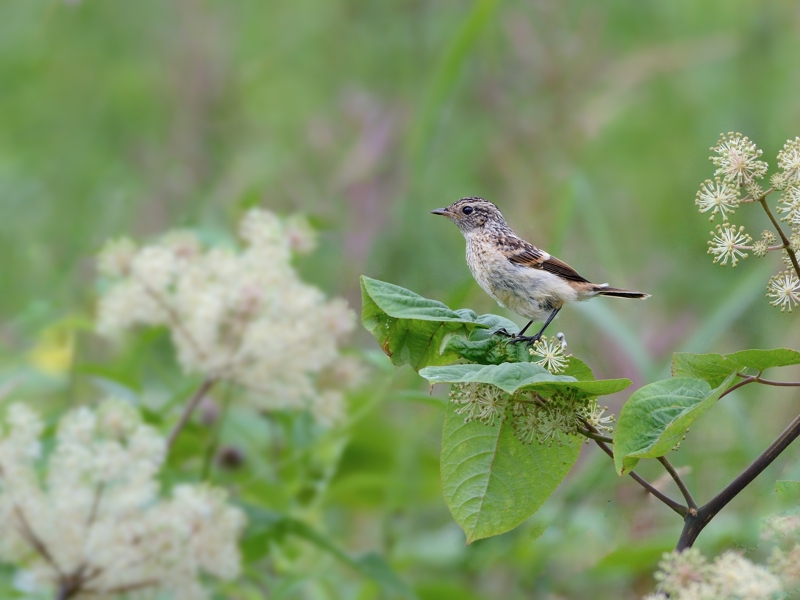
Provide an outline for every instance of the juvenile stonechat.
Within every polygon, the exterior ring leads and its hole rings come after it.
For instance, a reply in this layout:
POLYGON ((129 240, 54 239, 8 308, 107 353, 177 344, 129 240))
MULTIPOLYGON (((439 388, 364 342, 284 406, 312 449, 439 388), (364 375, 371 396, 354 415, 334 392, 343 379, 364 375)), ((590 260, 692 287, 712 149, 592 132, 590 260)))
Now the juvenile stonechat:
POLYGON ((572 302, 586 300, 596 296, 607 296, 640 299, 649 298, 647 294, 611 287, 607 284, 594 284, 580 275, 570 266, 517 236, 510 228, 496 206, 482 197, 465 197, 445 208, 435 209, 430 213, 447 217, 460 229, 466 240, 466 259, 471 272, 478 284, 501 305, 530 320, 515 337, 502 330, 496 332, 511 337, 511 342, 535 343, 564 305, 572 302), (546 318, 542 327, 533 337, 523 335, 532 322, 541 322, 546 318))

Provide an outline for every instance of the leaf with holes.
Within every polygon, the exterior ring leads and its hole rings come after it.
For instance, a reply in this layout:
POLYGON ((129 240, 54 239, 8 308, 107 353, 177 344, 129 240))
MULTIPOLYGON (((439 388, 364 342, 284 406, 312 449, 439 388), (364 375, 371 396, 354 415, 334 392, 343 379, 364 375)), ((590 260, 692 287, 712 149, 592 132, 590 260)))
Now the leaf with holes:
MULTIPOLYGON (((484 356, 496 352, 497 342, 487 339, 492 332, 504 326, 510 333, 519 330, 511 321, 496 315, 476 315, 472 310, 462 309, 454 311, 441 302, 424 298, 402 287, 362 276, 361 280, 362 298, 362 324, 372 334, 395 365, 410 364, 416 371, 428 365, 439 365, 451 363, 461 357, 463 352, 470 360, 485 361, 484 356), (474 344, 469 344, 470 336, 477 330, 486 330, 486 337, 473 338, 474 344)), ((520 349, 512 349, 515 354, 520 349)), ((504 354, 511 356, 510 350, 504 354)))
POLYGON ((362 322, 365 328, 370 331, 395 365, 409 364, 416 370, 430 364, 446 364, 457 359, 458 355, 451 351, 442 352, 441 346, 446 335, 458 332, 465 337, 471 327, 484 327, 477 323, 477 317, 473 311, 453 311, 441 302, 427 299, 401 287, 362 276, 361 280, 362 296, 362 322))

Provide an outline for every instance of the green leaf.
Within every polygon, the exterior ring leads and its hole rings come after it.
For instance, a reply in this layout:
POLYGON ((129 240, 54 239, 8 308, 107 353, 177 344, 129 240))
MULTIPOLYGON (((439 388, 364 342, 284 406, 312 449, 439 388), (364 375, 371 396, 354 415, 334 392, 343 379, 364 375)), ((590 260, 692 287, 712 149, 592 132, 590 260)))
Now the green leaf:
POLYGON ((441 302, 427 299, 401 287, 362 276, 361 280, 362 296, 362 322, 365 328, 370 331, 395 365, 409 364, 416 370, 429 365, 446 364, 457 359, 459 355, 451 350, 442 352, 442 343, 446 335, 458 332, 465 337, 474 327, 485 328, 473 311, 465 310, 453 311, 441 302))
POLYGON ((781 348, 768 350, 758 349, 745 350, 725 355, 726 359, 736 362, 744 367, 754 369, 760 371, 773 367, 787 366, 800 364, 800 352, 790 349, 781 348))
POLYGON ((718 386, 712 389, 708 382, 700 379, 680 377, 655 382, 638 389, 624 405, 620 413, 614 441, 614 456, 617 472, 621 475, 630 472, 641 458, 653 458, 665 455, 683 438, 688 427, 711 407, 730 386, 736 377, 732 373, 718 386))
MULTIPOLYGON (((576 390, 589 397, 611 394, 623 390, 632 383, 627 379, 599 380, 579 380, 575 377, 567 375, 554 375, 538 365, 531 363, 505 363, 498 365, 458 364, 445 366, 427 367, 420 371, 420 375, 432 383, 468 383, 473 382, 491 384, 510 394, 520 391, 530 390, 548 394, 567 389, 576 390)), ((588 369, 575 369, 585 377, 588 369)))
POLYGON ((448 406, 443 429, 441 468, 443 495, 453 517, 466 534, 467 543, 506 532, 515 527, 536 512, 557 487, 577 460, 580 450, 580 442, 576 440, 569 444, 549 447, 537 444, 525 445, 516 438, 509 419, 492 428, 473 420, 465 424, 463 416, 456 414, 456 406, 452 403, 448 406))
POLYGON ((708 381, 710 385, 717 386, 730 374, 739 372, 746 368, 762 371, 768 368, 800 364, 800 353, 794 350, 780 348, 770 350, 756 349, 746 350, 725 355, 713 354, 674 353, 672 364, 672 373, 674 377, 692 377, 708 381))
POLYGON ((590 368, 582 361, 574 357, 569 357, 569 361, 564 371, 563 375, 571 376, 580 381, 594 381, 595 378, 590 368))
POLYGON ((475 341, 467 339, 460 335, 455 334, 445 338, 443 353, 453 353, 469 361, 481 364, 499 364, 507 362, 524 362, 531 359, 525 344, 508 344, 496 337, 483 339, 475 341))
POLYGON ((361 279, 362 293, 386 314, 399 319, 411 319, 438 322, 475 323, 478 318, 473 311, 454 311, 441 302, 424 298, 416 293, 396 285, 362 276, 361 279))
POLYGON ((716 387, 730 375, 737 372, 742 368, 739 364, 729 360, 719 354, 708 354, 674 353, 672 363, 672 376, 676 378, 682 378, 686 377, 703 380, 716 387))
POLYGON ((527 345, 523 343, 509 343, 507 338, 492 334, 503 327, 508 333, 515 334, 520 330, 515 323, 498 315, 486 314, 478 317, 477 322, 485 326, 485 328, 473 328, 467 338, 458 333, 447 336, 444 342, 444 352, 452 352, 469 361, 481 364, 500 364, 504 362, 530 362, 532 358, 527 345))

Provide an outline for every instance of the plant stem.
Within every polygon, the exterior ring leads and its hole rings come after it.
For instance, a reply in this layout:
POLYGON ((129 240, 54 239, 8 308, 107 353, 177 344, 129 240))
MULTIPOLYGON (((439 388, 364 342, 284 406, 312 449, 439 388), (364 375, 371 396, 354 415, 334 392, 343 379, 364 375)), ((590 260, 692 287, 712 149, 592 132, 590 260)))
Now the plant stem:
POLYGON ((725 506, 762 472, 800 435, 800 414, 791 423, 772 444, 726 487, 706 504, 697 510, 696 514, 687 514, 685 518, 684 527, 675 550, 680 551, 692 546, 698 535, 719 512, 725 506))
MULTIPOLYGON (((647 491, 678 514, 685 518, 689 513, 689 509, 660 491, 636 473, 632 471, 628 474, 647 491)), ((579 433, 591 439, 613 460, 614 456, 613 451, 603 439, 609 439, 595 431, 592 431, 593 427, 585 422, 586 430, 578 429, 579 433)))
POLYGON ((690 513, 697 510, 698 506, 692 496, 681 476, 665 456, 663 456, 656 459, 662 464, 679 488, 687 503, 690 513))
POLYGON ((770 380, 766 380, 759 377, 756 380, 757 382, 765 385, 783 387, 796 387, 800 386, 800 382, 781 382, 770 380))
POLYGON ((795 253, 790 246, 790 242, 778 221, 773 214, 766 200, 766 196, 773 190, 770 187, 758 200, 767 214, 780 237, 784 247, 786 250, 796 274, 800 278, 800 265, 797 260, 795 253))
POLYGON ((608 443, 613 443, 613 438, 594 433, 588 430, 582 429, 578 429, 578 432, 585 437, 586 437, 595 441, 600 441, 608 443))
POLYGON ((173 445, 178 435, 186 424, 199 403, 206 394, 214 385, 218 380, 214 378, 206 378, 187 403, 180 418, 170 433, 167 439, 167 448, 170 449, 173 445))
POLYGON ((745 378, 742 381, 733 386, 729 388, 724 392, 720 395, 720 399, 724 397, 737 389, 753 382, 758 381, 758 376, 747 376, 739 375, 745 378))

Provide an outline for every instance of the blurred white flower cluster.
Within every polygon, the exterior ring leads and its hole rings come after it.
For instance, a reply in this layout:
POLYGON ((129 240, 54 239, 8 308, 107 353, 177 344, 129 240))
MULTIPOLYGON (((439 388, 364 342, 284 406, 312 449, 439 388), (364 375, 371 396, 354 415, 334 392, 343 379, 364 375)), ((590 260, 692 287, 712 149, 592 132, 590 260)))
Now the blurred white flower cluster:
POLYGON ((192 232, 180 231, 169 233, 153 244, 139 247, 127 239, 109 242, 98 259, 100 272, 113 283, 99 303, 98 332, 112 337, 135 325, 164 325, 170 329, 179 362, 187 373, 203 374, 206 378, 231 381, 250 391, 263 408, 296 408, 310 406, 312 412, 321 422, 335 421, 342 408, 342 395, 333 388, 322 392, 315 389, 316 378, 324 371, 342 371, 339 346, 354 327, 354 314, 342 299, 327 300, 319 289, 301 281, 290 263, 293 251, 309 251, 313 246, 313 233, 301 220, 282 220, 268 211, 253 209, 244 216, 238 231, 246 247, 241 251, 218 247, 204 249, 192 232))
POLYGON ((689 549, 679 553, 665 553, 655 577, 660 583, 660 592, 647 596, 645 600, 773 600, 785 597, 780 579, 767 569, 751 562, 736 552, 728 551, 710 562, 696 549, 689 549))
POLYGON ((762 533, 762 538, 774 544, 771 555, 767 562, 768 568, 781 579, 784 589, 795 597, 800 590, 800 513, 795 512, 788 514, 779 515, 768 519, 762 533))
POLYGON ((44 460, 39 438, 44 426, 39 417, 24 404, 10 405, 0 441, 0 560, 17 566, 16 585, 29 594, 48 592, 56 598, 108 598, 125 593, 148 599, 164 592, 183 600, 208 598, 197 578, 203 573, 227 580, 237 577, 241 563, 236 541, 245 523, 243 512, 227 504, 225 491, 205 486, 177 485, 169 498, 160 498, 156 477, 165 457, 165 441, 154 429, 142 423, 137 410, 122 401, 107 400, 96 411, 78 407, 60 419, 54 448, 44 460))

